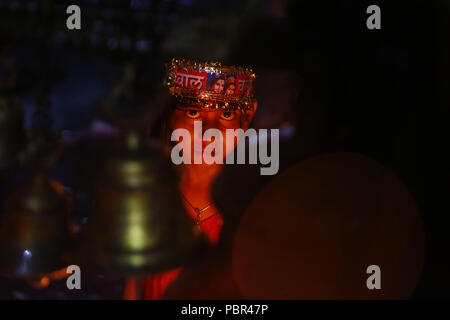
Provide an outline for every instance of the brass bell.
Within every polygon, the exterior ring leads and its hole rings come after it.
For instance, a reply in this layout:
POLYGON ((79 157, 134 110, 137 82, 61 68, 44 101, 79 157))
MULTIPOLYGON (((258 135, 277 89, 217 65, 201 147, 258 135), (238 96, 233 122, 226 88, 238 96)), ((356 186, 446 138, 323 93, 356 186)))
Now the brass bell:
POLYGON ((0 266, 3 271, 21 277, 38 276, 61 268, 67 265, 67 249, 69 244, 68 223, 68 200, 62 185, 58 182, 50 179, 42 172, 34 173, 31 178, 20 184, 13 190, 12 195, 6 199, 5 208, 0 220, 0 266))
POLYGON ((125 143, 119 148, 107 155, 100 173, 95 181, 93 210, 87 224, 82 251, 91 268, 123 276, 147 274, 167 270, 185 263, 198 252, 204 242, 204 237, 193 230, 191 220, 185 212, 179 196, 176 173, 171 165, 170 160, 158 152, 144 147, 138 133, 131 130, 126 134, 125 143))
POLYGON ((21 105, 17 102, 4 96, 0 96, 0 169, 9 167, 15 164, 17 159, 17 156, 23 145, 25 139, 25 135, 23 127, 23 114, 21 105))

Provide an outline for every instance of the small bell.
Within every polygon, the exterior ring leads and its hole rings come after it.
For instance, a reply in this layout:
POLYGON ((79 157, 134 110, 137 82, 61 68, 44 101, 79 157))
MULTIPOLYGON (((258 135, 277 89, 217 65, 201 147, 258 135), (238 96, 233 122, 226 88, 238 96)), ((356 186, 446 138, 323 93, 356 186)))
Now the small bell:
POLYGON ((94 187, 94 202, 92 214, 89 218, 86 233, 83 239, 82 252, 90 265, 103 271, 120 275, 140 275, 167 270, 185 263, 196 253, 203 243, 203 236, 192 231, 192 223, 184 210, 177 187, 177 176, 169 160, 160 153, 143 147, 139 135, 133 131, 129 131, 126 136, 125 146, 116 150, 107 156, 94 187))

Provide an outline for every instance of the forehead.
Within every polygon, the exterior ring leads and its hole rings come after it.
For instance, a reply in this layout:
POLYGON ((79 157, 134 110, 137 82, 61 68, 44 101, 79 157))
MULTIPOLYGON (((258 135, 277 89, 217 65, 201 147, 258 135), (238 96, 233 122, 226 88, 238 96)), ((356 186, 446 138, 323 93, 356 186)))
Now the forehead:
POLYGON ((217 109, 212 107, 208 108, 209 107, 204 107, 204 103, 198 102, 200 103, 177 103, 175 108, 181 110, 196 110, 204 112, 222 112, 226 111, 237 112, 240 110, 229 108, 217 108, 217 109))
MULTIPOLYGON (((177 103, 175 108, 177 109, 184 110, 192 110, 192 109, 200 111, 208 111, 208 108, 205 108, 203 104, 201 103, 177 103)), ((215 111, 215 109, 214 109, 211 111, 215 111)))

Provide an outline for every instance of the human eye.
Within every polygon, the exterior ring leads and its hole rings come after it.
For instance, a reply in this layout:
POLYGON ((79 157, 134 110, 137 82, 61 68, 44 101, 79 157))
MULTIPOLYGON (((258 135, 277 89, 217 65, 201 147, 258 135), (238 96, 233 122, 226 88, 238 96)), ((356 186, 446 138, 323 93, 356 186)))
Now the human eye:
POLYGON ((195 119, 199 118, 201 115, 199 111, 194 109, 188 109, 190 110, 186 110, 185 113, 188 118, 195 119))
POLYGON ((233 120, 235 117, 235 113, 232 111, 223 111, 220 116, 221 119, 226 120, 233 120))

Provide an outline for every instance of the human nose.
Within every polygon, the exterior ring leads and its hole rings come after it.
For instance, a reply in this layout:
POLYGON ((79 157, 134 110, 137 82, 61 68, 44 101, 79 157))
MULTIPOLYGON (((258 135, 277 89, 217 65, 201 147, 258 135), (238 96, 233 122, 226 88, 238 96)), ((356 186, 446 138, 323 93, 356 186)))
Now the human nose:
POLYGON ((205 115, 201 118, 203 118, 202 128, 203 126, 203 134, 206 130, 211 129, 220 129, 220 122, 217 116, 216 117, 216 112, 205 112, 205 115))

